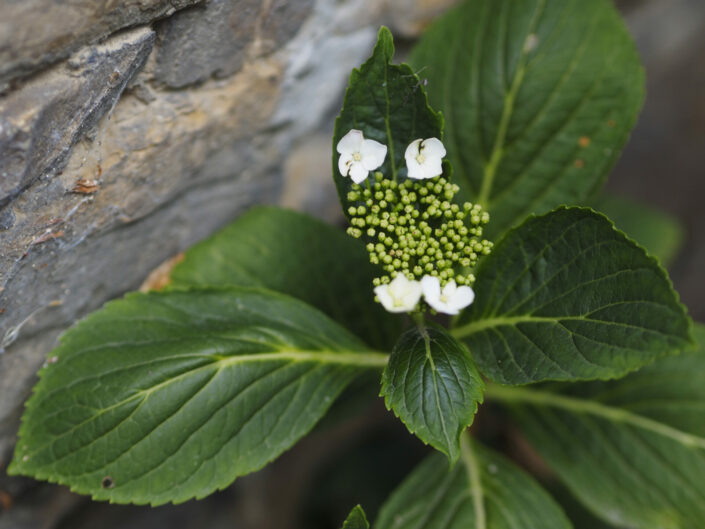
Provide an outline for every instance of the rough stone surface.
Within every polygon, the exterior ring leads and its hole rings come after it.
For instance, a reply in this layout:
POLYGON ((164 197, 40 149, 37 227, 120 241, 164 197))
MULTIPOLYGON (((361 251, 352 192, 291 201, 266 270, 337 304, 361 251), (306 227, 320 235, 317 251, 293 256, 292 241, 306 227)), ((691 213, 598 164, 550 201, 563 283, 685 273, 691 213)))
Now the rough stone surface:
POLYGON ((44 65, 66 57, 84 45, 93 43, 120 29, 146 23, 163 16, 167 16, 177 10, 203 0, 127 0, 119 2, 112 0, 0 0, 0 91, 10 81, 34 71, 44 65))
POLYGON ((256 24, 259 17, 260 0, 242 0, 235 2, 228 0, 211 0, 205 4, 185 10, 160 23, 158 28, 160 43, 156 56, 155 80, 173 88, 179 88, 203 81, 211 77, 222 78, 232 75, 242 67, 248 47, 255 38, 256 24))
POLYGON ((314 4, 314 0, 298 0, 293 2, 289 0, 272 0, 266 2, 262 14, 260 36, 263 48, 261 51, 266 52, 270 51, 279 47, 290 40, 297 32, 310 13, 314 4))
POLYGON ((183 11, 165 20, 158 25, 159 41, 156 56, 155 80, 171 88, 182 88, 188 85, 198 83, 210 78, 224 78, 239 71, 247 57, 258 57, 272 52, 291 40, 312 11, 314 0, 299 0, 292 2, 285 0, 210 0, 206 3, 183 11))
MULTIPOLYGON (((65 63, 35 77, 20 90, 15 91, 0 99, 0 208, 4 207, 19 193, 39 178, 49 178, 62 168, 76 140, 93 127, 101 117, 113 107, 130 79, 145 63, 154 43, 154 32, 146 27, 125 32, 99 46, 86 48, 65 63), (57 124, 64 124, 60 129, 57 124)), ((6 230, 12 223, 12 217, 6 217, 1 227, 6 230)))

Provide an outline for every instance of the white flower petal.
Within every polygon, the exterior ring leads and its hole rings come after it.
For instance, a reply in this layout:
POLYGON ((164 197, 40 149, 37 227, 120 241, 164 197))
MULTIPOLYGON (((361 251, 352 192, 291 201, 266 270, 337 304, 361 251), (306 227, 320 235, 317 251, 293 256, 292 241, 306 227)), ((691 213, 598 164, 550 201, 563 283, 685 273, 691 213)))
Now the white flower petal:
POLYGON ((352 129, 339 141, 336 147, 338 153, 343 154, 352 154, 355 152, 359 152, 364 139, 363 134, 360 130, 352 129))
POLYGON ((428 300, 429 298, 434 299, 439 299, 441 294, 440 280, 436 277, 428 275, 425 275, 421 280, 421 284, 424 297, 428 300))
POLYGON ((407 146, 405 153, 405 158, 407 165, 407 174, 409 178, 416 179, 424 179, 437 177, 442 174, 442 158, 447 153, 441 141, 436 138, 430 138, 426 139, 417 139, 407 146))
POLYGON ((470 287, 465 286, 457 287, 455 281, 451 280, 441 289, 440 285, 440 281, 437 277, 429 276, 424 276, 421 281, 425 300, 433 309, 440 313, 455 315, 461 310, 471 304, 474 298, 474 293, 470 287))
MULTIPOLYGON (((447 303, 441 300, 442 291, 441 293, 440 281, 437 277, 431 276, 424 276, 421 281, 425 300, 433 309, 440 313, 453 314, 452 310, 447 303)), ((445 293, 447 286, 442 290, 445 293)))
POLYGON ((385 309, 390 312, 403 312, 403 310, 399 310, 395 307, 394 300, 389 290, 389 285, 383 284, 385 285, 380 285, 374 288, 374 292, 385 309))
POLYGON ((361 162, 353 161, 350 166, 349 174, 352 179, 354 183, 358 184, 362 182, 368 177, 369 171, 365 168, 361 162))
POLYGON ((382 165, 386 156, 387 151, 387 147, 376 141, 367 139, 362 142, 360 152, 362 159, 362 163, 367 170, 372 170, 376 169, 382 165))
POLYGON ((455 293, 457 289, 457 285, 455 281, 456 280, 450 280, 442 289, 442 295, 448 298, 452 298, 455 293))
POLYGON ((445 303, 441 302, 440 299, 428 299, 427 297, 426 301, 433 309, 440 313, 442 313, 454 315, 458 313, 458 312, 451 308, 445 303))
POLYGON ((412 310, 418 302, 422 294, 422 289, 419 282, 410 280, 402 274, 398 274, 393 281, 389 285, 392 295, 403 303, 406 307, 411 307, 407 310, 412 310))
POLYGON ((428 158, 437 158, 442 159, 446 154, 446 150, 442 142, 434 137, 423 140, 421 147, 421 151, 424 156, 428 158))
POLYGON ((426 178, 423 166, 417 162, 415 158, 405 160, 407 161, 407 177, 413 179, 418 179, 418 180, 426 178))
POLYGON ((405 158, 408 162, 409 158, 414 159, 418 156, 419 152, 419 145, 423 139, 416 139, 409 144, 405 152, 405 158))
POLYGON ((348 176, 349 169, 351 164, 353 160, 352 154, 346 153, 340 155, 338 162, 338 167, 340 172, 342 176, 348 176))
POLYGON ((452 304, 454 308, 458 311, 462 310, 468 306, 473 303, 475 296, 474 292, 471 287, 467 286, 461 286, 457 288, 457 289, 453 297, 452 304))
POLYGON ((440 157, 435 159, 427 160, 425 164, 423 164, 424 170, 424 178, 433 178, 441 175, 443 171, 442 167, 442 163, 440 157))
POLYGON ((387 311, 396 313, 412 311, 417 305, 422 294, 421 284, 416 281, 411 281, 402 274, 398 274, 396 278, 390 283, 386 285, 380 285, 374 289, 375 293, 384 307, 387 311))

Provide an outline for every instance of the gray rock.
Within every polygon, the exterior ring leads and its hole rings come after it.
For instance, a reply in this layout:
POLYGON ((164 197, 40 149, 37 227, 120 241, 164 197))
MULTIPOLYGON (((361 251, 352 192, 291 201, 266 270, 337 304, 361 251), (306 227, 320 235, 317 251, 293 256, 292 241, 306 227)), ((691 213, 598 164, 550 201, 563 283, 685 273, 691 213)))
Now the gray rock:
MULTIPOLYGON (((0 208, 4 208, 19 193, 40 178, 51 177, 63 168, 71 148, 80 137, 92 128, 99 119, 114 106, 129 80, 144 64, 152 48, 155 36, 153 31, 146 27, 121 33, 99 46, 84 48, 66 63, 36 77, 22 88, 0 98, 0 208)), ((3 226, 7 225, 10 217, 5 213, 3 226)))
POLYGON ((110 0, 0 0, 0 87, 8 82, 30 73, 47 64, 65 58, 84 45, 94 43, 120 29, 146 23, 171 14, 175 11, 203 0, 128 0, 117 2, 110 0))
POLYGON ((283 0, 272 0, 267 10, 263 13, 262 22, 262 38, 265 42, 265 52, 269 46, 273 49, 278 48, 290 40, 298 31, 304 21, 309 15, 312 9, 314 2, 313 0, 299 0, 295 1, 283 0))
POLYGON ((268 3, 257 0, 211 0, 207 3, 183 11, 159 23, 157 27, 159 36, 156 54, 155 81, 171 88, 181 88, 213 78, 225 78, 239 71, 248 55, 261 56, 276 50, 292 38, 310 14, 314 4, 313 0, 298 0, 294 2, 278 0, 268 3))
POLYGON ((240 69, 244 61, 246 48, 254 39, 260 4, 260 0, 210 0, 206 4, 185 10, 158 24, 159 43, 156 55, 155 80, 173 88, 179 88, 205 80, 211 77, 223 78, 231 75, 240 69))

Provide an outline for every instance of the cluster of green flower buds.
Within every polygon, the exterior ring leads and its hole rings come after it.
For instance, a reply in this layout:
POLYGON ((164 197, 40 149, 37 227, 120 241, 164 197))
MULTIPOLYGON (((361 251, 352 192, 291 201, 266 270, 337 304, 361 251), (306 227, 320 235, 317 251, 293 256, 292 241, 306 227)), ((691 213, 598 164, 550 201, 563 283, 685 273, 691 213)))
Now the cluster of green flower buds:
POLYGON ((489 215, 480 206, 466 202, 460 206, 452 201, 460 188, 441 177, 423 180, 406 179, 400 182, 385 178, 381 172, 375 172, 373 186, 354 184, 347 196, 349 202, 355 204, 347 209, 352 223, 347 232, 350 236, 366 240, 371 263, 380 265, 386 273, 374 279, 375 286, 389 283, 401 272, 410 280, 419 280, 426 276, 438 277, 442 285, 454 280, 459 285, 472 285, 475 279, 472 270, 480 256, 490 253, 493 243, 482 238, 483 227, 489 220, 489 215))

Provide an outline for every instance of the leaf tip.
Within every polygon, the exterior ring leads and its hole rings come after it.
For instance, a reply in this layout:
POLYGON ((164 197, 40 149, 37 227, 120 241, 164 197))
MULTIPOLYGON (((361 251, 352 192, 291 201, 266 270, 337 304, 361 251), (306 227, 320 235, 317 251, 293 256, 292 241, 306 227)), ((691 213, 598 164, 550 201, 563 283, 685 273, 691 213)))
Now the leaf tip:
POLYGON ((352 509, 343 524, 342 529, 369 529, 370 526, 365 513, 362 507, 358 504, 352 509))
POLYGON ((395 52, 393 35, 387 26, 382 25, 379 30, 377 40, 373 54, 376 55, 378 50, 387 58, 387 62, 390 62, 395 52))

